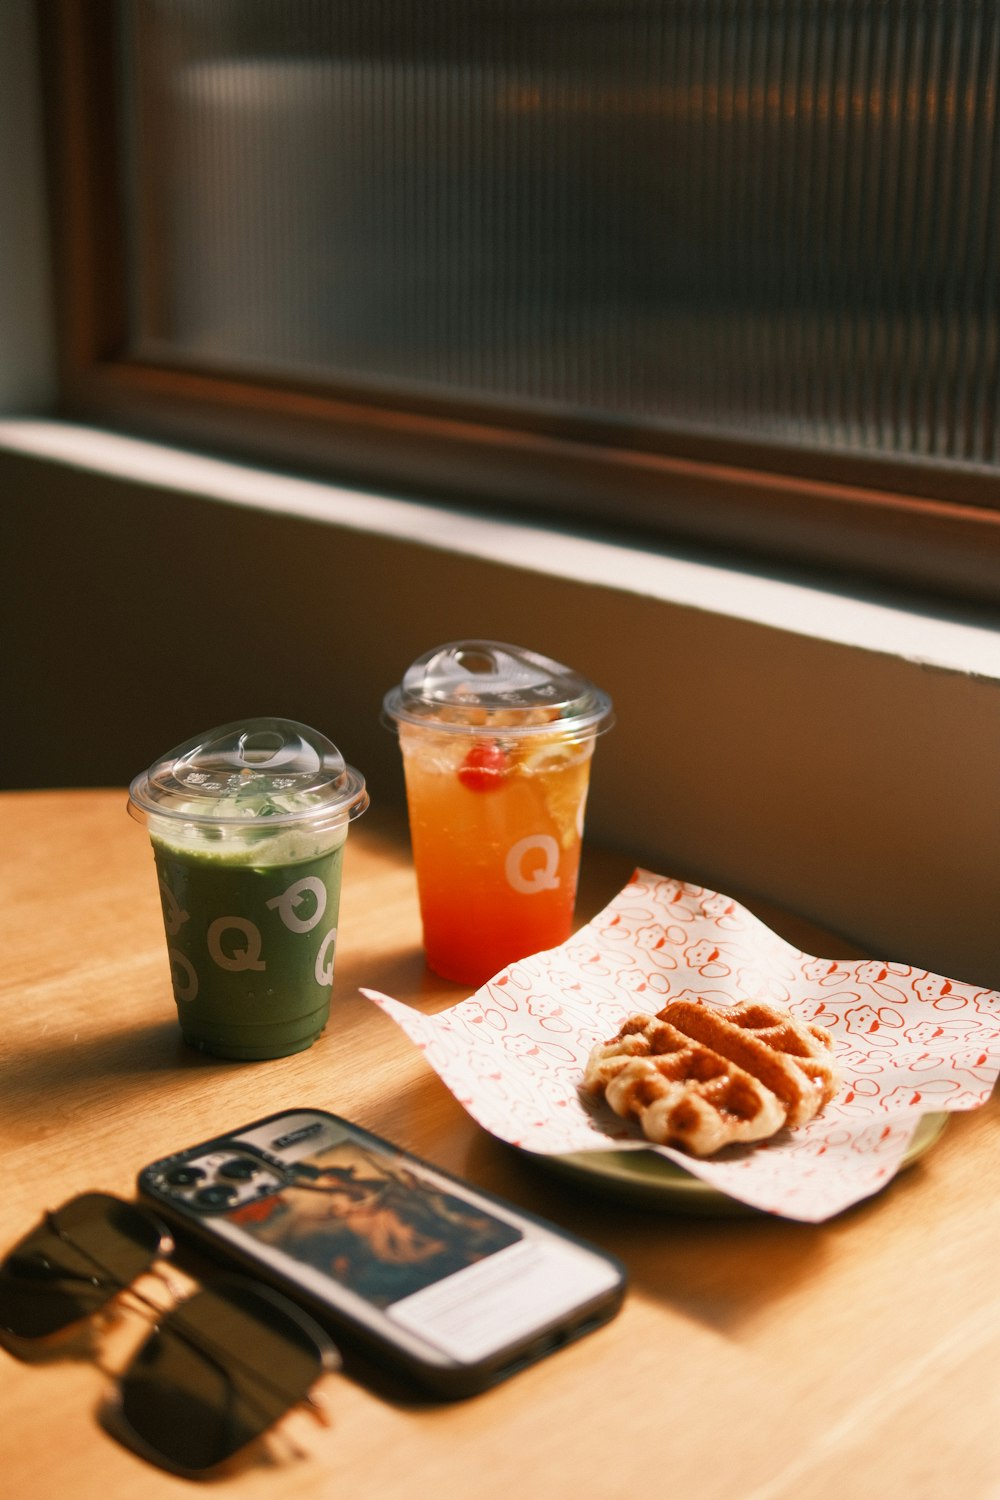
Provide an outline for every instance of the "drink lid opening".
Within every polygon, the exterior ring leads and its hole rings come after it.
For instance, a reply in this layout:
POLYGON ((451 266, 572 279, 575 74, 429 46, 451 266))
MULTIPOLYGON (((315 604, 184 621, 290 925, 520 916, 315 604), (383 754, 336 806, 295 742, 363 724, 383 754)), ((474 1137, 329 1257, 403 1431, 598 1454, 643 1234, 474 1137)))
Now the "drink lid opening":
POLYGON ((383 706, 385 719, 464 733, 496 733, 498 727, 515 734, 550 733, 556 728, 569 732, 598 734, 611 727, 613 720, 611 700, 584 677, 549 658, 517 646, 487 640, 471 640, 438 646, 417 659, 407 670, 401 683, 385 695, 383 706))
POLYGON ((132 781, 129 791, 129 813, 142 823, 149 815, 188 822, 231 826, 266 820, 271 828, 289 824, 345 822, 364 813, 369 801, 363 776, 347 764, 338 748, 316 730, 284 718, 262 718, 227 724, 198 735, 165 754, 132 781))

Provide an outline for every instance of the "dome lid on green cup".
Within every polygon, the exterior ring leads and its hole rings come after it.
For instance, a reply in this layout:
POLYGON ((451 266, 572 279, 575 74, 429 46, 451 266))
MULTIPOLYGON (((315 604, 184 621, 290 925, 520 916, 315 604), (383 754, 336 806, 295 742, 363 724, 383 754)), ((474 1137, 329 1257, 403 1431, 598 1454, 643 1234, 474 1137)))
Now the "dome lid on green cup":
POLYGON ((157 759, 152 766, 133 780, 129 790, 129 813, 141 823, 152 817, 231 827, 253 824, 270 828, 306 823, 318 826, 347 821, 364 813, 369 801, 363 776, 345 762, 339 749, 315 729, 285 718, 260 718, 229 723, 196 736, 157 759))
POLYGON ((563 732, 598 734, 611 727, 613 719, 611 699, 580 674, 541 654, 513 645, 487 640, 469 640, 439 646, 423 654, 408 668, 401 683, 386 694, 382 704, 388 720, 471 734, 495 734, 499 727, 516 734, 563 732))

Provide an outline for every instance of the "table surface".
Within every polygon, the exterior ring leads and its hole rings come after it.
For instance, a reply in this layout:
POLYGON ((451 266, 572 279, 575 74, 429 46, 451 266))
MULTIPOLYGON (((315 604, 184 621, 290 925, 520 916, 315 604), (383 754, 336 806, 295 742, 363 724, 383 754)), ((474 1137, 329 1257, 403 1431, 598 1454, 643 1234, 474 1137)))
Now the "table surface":
MULTIPOLYGON (((631 1289, 613 1322, 485 1394, 457 1403, 435 1403, 406 1388, 336 1372, 320 1384, 329 1427, 299 1411, 215 1489, 251 1497, 535 1497, 595 1500, 674 1493, 698 1500, 818 1500, 863 1492, 928 1500, 1000 1498, 1000 1452, 991 1423, 1000 1418, 1000 1205, 995 1103, 952 1119, 939 1142, 876 1198, 819 1227, 749 1215, 700 1217, 619 1202, 545 1172, 478 1128, 398 1029, 357 992, 365 984, 417 1006, 439 1010, 465 994, 426 971, 404 820, 371 812, 354 827, 346 851, 333 1015, 324 1037, 305 1054, 261 1064, 217 1061, 184 1046, 177 1031, 149 845, 117 790, 4 793, 0 881, 3 922, 2 1140, 5 1177, 0 1207, 0 1249, 72 1193, 98 1187, 131 1198, 137 1169, 147 1161, 285 1106, 323 1106, 610 1249, 627 1264, 631 1289)), ((96 1417, 114 1367, 117 1328, 95 1356, 23 1363, 0 1351, 0 1466, 18 1500, 178 1496, 191 1485, 148 1466, 105 1434, 96 1417)), ((586 849, 577 918, 587 921, 626 882, 634 864, 626 854, 586 849)), ((851 956, 847 945, 792 917, 748 901, 785 938, 825 957, 851 956)))

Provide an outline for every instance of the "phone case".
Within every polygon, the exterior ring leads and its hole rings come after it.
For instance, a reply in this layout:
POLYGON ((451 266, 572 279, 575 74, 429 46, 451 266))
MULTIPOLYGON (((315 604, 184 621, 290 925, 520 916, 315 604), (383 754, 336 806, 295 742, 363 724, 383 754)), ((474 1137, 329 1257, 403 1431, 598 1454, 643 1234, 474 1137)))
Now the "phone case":
POLYGON ((443 1171, 325 1110, 299 1109, 275 1114, 152 1163, 139 1173, 139 1191, 180 1233, 192 1236, 204 1248, 279 1288, 348 1339, 442 1395, 463 1396, 483 1389, 608 1320, 620 1305, 625 1289, 625 1270, 615 1258, 571 1234, 443 1171))

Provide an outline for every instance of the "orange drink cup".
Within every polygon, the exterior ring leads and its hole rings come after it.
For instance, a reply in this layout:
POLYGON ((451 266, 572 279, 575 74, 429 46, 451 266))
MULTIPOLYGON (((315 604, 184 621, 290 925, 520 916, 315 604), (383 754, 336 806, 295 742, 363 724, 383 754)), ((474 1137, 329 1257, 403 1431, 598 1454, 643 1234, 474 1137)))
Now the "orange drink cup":
POLYGON ((418 659, 384 701, 385 714, 398 730, 405 775, 411 837, 428 965, 443 977, 477 987, 516 959, 561 944, 572 931, 586 799, 595 738, 612 724, 611 700, 584 678, 548 658, 515 646, 489 641, 467 641, 441 646, 418 659))

